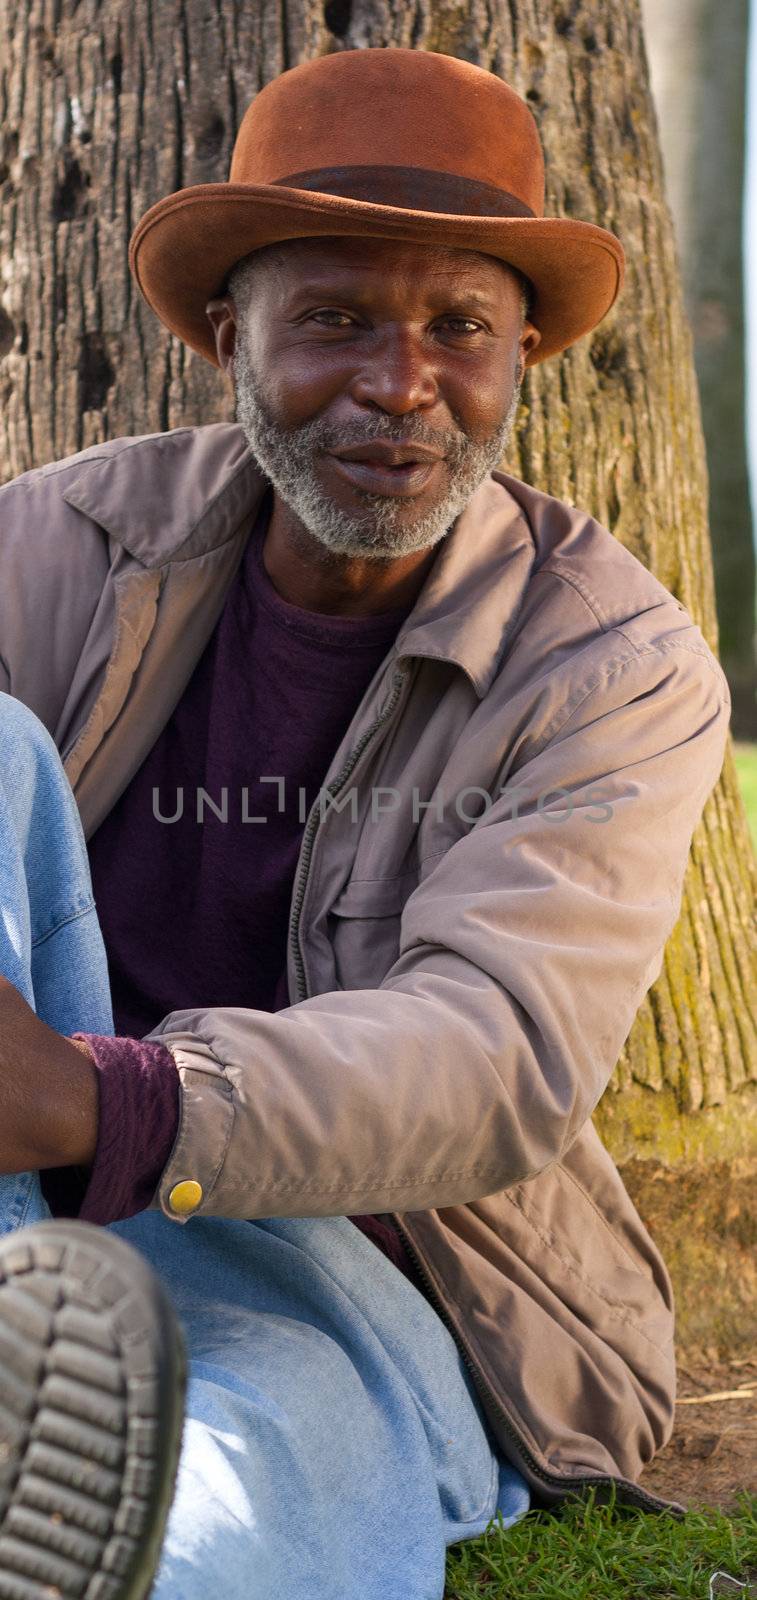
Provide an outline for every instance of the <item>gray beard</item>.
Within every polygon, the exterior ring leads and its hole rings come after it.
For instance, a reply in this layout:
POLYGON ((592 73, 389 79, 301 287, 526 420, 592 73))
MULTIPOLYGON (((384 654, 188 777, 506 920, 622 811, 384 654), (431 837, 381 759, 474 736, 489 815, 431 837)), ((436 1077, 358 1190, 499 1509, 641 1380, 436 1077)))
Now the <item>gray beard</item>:
POLYGON ((510 438, 520 397, 521 383, 517 383, 506 416, 495 432, 485 441, 472 441, 467 435, 434 433, 422 421, 368 414, 353 426, 338 428, 318 418, 289 430, 281 428, 265 403, 240 326, 238 330, 233 366, 237 418, 255 459, 280 496, 312 537, 332 555, 387 561, 432 548, 444 537, 475 491, 492 469, 500 464, 510 438), (446 474, 446 491, 436 504, 414 514, 415 501, 362 490, 353 491, 365 509, 347 512, 327 497, 314 469, 314 457, 328 451, 378 439, 393 441, 406 437, 444 453, 446 460, 442 472, 446 474))

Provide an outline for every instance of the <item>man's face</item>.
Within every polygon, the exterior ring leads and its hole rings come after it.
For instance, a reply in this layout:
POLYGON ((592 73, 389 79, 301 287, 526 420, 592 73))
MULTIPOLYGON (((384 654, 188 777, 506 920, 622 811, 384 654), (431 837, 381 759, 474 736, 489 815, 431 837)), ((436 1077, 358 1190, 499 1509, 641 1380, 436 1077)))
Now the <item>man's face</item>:
POLYGON ((239 309, 233 359, 237 419, 259 464, 281 497, 317 541, 333 553, 349 557, 393 559, 430 548, 442 538, 490 470, 501 462, 514 422, 522 380, 520 286, 514 272, 495 259, 472 252, 395 241, 352 238, 291 240, 255 265, 249 295, 239 309), (338 459, 339 451, 376 441, 423 445, 437 457, 419 469, 393 469, 386 483, 369 478, 371 469, 338 459))

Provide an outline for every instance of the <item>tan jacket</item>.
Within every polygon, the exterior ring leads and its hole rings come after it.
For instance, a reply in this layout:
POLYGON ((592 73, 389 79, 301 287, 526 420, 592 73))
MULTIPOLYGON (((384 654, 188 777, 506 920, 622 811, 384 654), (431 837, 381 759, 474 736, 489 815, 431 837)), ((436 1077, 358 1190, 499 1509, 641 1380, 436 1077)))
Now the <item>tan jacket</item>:
MULTIPOLYGON (((173 1012, 151 1034, 174 1053, 182 1084, 180 1131, 154 1202, 172 1218, 171 1192, 186 1179, 202 1185, 201 1213, 235 1217, 391 1213, 471 1371, 498 1442, 546 1503, 589 1481, 621 1480, 620 1494, 646 1505, 663 1504, 631 1485, 671 1432, 675 1389, 672 1298, 668 1274, 590 1120, 646 992, 661 970, 664 946, 677 919, 691 835, 721 769, 731 706, 725 675, 687 612, 611 534, 587 514, 496 471, 479 487, 441 545, 423 588, 347 729, 305 826, 291 904, 287 1008, 277 1013, 233 1008, 173 1012)), ((57 741, 89 839, 147 755, 183 690, 221 612, 265 484, 237 425, 221 424, 111 442, 26 474, 0 489, 0 685, 35 710, 57 741)))

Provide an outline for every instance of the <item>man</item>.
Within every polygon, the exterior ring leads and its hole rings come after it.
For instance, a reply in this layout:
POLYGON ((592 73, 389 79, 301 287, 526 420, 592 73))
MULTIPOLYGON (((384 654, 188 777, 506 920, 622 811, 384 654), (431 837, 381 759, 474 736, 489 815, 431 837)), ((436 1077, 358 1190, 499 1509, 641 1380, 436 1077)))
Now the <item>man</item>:
POLYGON ((500 471, 525 369, 591 330, 616 301, 624 258, 615 236, 590 224, 543 217, 543 161, 529 107, 499 79, 450 56, 366 49, 319 59, 285 73, 256 97, 239 130, 229 183, 188 190, 153 205, 132 236, 130 262, 143 294, 165 323, 233 379, 238 422, 115 441, 17 479, 0 497, 2 711, 7 847, 0 1065, 5 1229, 33 1223, 0 1248, 0 1360, 22 1400, 7 1431, 7 1523, 0 1538, 0 1582, 63 1584, 72 1563, 94 1596, 199 1596, 218 1575, 230 1596, 442 1597, 445 1546, 592 1483, 655 1507, 635 1480, 670 1433, 675 1390, 669 1277, 590 1121, 676 921, 692 832, 721 768, 730 706, 725 676, 686 610, 593 518, 500 471), (178 1487, 159 1552, 172 1481, 180 1371, 170 1357, 170 1308, 142 1263, 129 1291, 127 1240, 159 1272, 185 1326, 190 1378, 178 1487), (96 958, 72 1005, 67 979, 84 970, 69 941, 93 936, 93 890, 107 954, 109 994, 96 958), (109 1516, 84 1458, 109 1439, 109 1516), (2 1318, 42 1356, 21 1372, 2 1318), (128 1420, 135 1372, 152 1407, 128 1420))

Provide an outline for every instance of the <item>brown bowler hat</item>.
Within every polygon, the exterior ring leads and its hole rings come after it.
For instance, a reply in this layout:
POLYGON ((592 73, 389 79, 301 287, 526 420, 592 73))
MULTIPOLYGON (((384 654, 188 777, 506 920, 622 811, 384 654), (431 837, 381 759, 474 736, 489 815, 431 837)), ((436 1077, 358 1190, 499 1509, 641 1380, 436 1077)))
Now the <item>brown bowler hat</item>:
POLYGON ((218 365, 214 336, 205 311, 207 301, 223 292, 232 267, 246 255, 270 243, 301 237, 358 235, 430 243, 482 252, 510 264, 526 275, 535 290, 530 318, 542 337, 525 362, 531 366, 562 350, 596 326, 614 304, 623 283, 624 249, 615 234, 586 221, 544 217, 544 161, 536 124, 527 103, 496 75, 447 54, 390 47, 349 50, 309 60, 283 73, 258 92, 239 126, 228 181, 184 188, 151 206, 130 237, 129 263, 143 297, 167 327, 214 365, 218 365))

